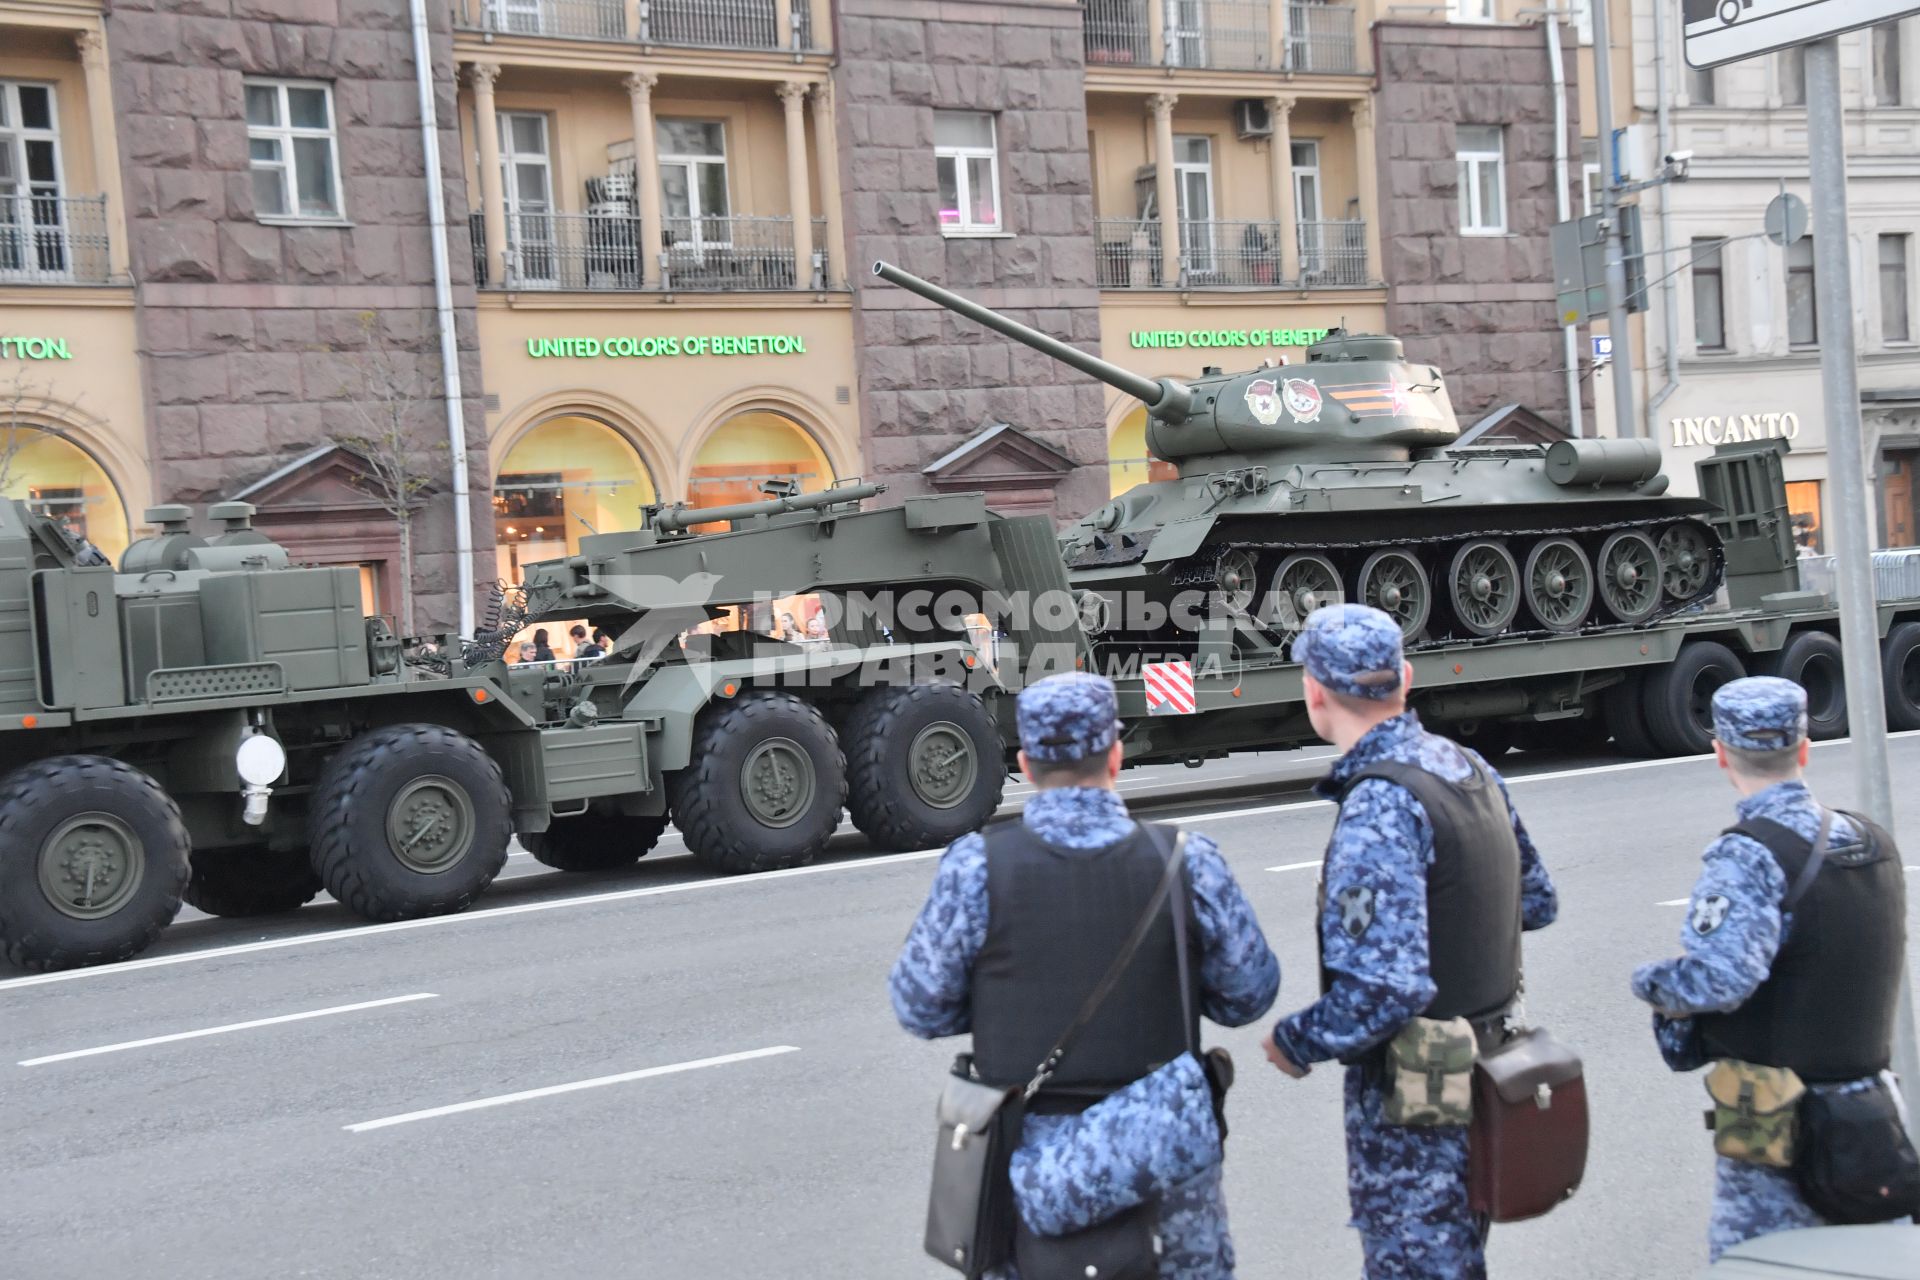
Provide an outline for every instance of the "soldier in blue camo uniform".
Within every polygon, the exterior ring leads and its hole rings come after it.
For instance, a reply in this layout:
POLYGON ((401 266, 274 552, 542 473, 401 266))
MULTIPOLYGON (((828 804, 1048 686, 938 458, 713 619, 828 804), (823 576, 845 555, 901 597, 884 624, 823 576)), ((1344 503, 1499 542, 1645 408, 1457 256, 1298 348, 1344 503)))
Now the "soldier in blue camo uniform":
MULTIPOLYGON (((1430 1005, 1438 990, 1429 972, 1428 873, 1435 851, 1433 827, 1421 802, 1405 786, 1370 776, 1346 792, 1325 858, 1320 928, 1327 990, 1317 1002, 1279 1021, 1267 1043, 1268 1057, 1286 1074, 1303 1077, 1315 1063, 1354 1057, 1387 1041, 1430 1005)), ((1385 1120, 1383 1085, 1363 1065, 1348 1066, 1344 1082, 1351 1224, 1360 1231, 1368 1280, 1467 1280, 1484 1276, 1485 1225, 1469 1209, 1467 1132, 1463 1126, 1397 1126, 1385 1120)), ((1451 782, 1469 779, 1477 754, 1423 728, 1416 714, 1404 708, 1411 677, 1398 625, 1380 610, 1349 604, 1317 609, 1294 644, 1292 656, 1305 667, 1313 727, 1345 752, 1315 790, 1333 800, 1355 774, 1381 761, 1408 762, 1451 782)), ((1487 768, 1500 787, 1521 854, 1522 924, 1529 931, 1549 925, 1558 913, 1555 889, 1498 775, 1487 768)))
MULTIPOLYGON (((1048 677, 1024 690, 1017 703, 1018 728, 1030 778, 1035 764, 1090 763, 1077 785, 1042 786, 1027 803, 1021 820, 1030 831, 1056 847, 1094 852, 1131 837, 1136 827, 1122 798, 1111 788, 1121 762, 1115 691, 1104 677, 1077 673, 1048 677)), ((989 899, 985 841, 976 833, 955 841, 942 857, 927 899, 890 974, 890 995, 897 1019, 908 1032, 926 1039, 965 1034, 971 1031, 974 964, 987 940, 989 899)), ((1278 993, 1279 967, 1250 906, 1213 841, 1191 832, 1185 852, 1186 882, 1199 927, 1201 1011, 1226 1027, 1245 1025, 1269 1010, 1278 993)), ((1173 1280, 1211 1280, 1232 1275, 1235 1262, 1221 1187, 1217 1140, 1209 1161, 1197 1174, 1165 1191, 1160 1202, 1161 1276, 1173 1280)), ((1042 1148, 1076 1116, 1028 1115, 1021 1148, 1042 1148)), ((1050 1205, 1061 1216, 1102 1217, 1098 1206, 1050 1205)), ((1025 1192, 1071 1197, 1077 1194, 1071 1178, 1050 1188, 1024 1188, 1025 1192)), ((1105 1184, 1104 1171, 1089 1171, 1077 1181, 1089 1187, 1105 1184)))
MULTIPOLYGON (((1654 1007, 1655 1037, 1665 1059, 1678 1071, 1703 1065, 1692 1014, 1733 1011, 1748 1000, 1767 977, 1792 921, 1780 910, 1790 885, 1769 848, 1744 834, 1724 834, 1708 846, 1681 933, 1684 955, 1640 966, 1631 979, 1634 994, 1654 1007)), ((1799 773, 1806 760, 1806 694, 1799 685, 1778 677, 1752 677, 1730 682, 1717 691, 1712 702, 1718 756, 1742 795, 1735 808, 1741 820, 1770 819, 1813 841, 1817 836, 1823 811, 1799 773), (1785 777, 1754 776, 1749 762, 1727 756, 1728 746, 1738 753, 1787 754, 1785 777)), ((1802 1198, 1790 1171, 1718 1156, 1709 1233, 1710 1258, 1745 1240, 1780 1230, 1828 1225, 1802 1198)), ((1835 815, 1829 847, 1838 848, 1858 841, 1860 834, 1844 816, 1835 815)), ((1842 1087, 1863 1089, 1873 1084, 1871 1076, 1842 1087)))

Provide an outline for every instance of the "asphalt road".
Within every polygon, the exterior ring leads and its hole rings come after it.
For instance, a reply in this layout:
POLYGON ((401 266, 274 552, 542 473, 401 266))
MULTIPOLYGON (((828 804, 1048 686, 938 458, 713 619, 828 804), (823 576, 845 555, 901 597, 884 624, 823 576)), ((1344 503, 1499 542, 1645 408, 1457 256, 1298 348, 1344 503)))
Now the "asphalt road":
MULTIPOLYGON (((816 867, 737 880, 704 877, 672 839, 632 872, 564 877, 518 856, 476 912, 395 926, 359 927, 325 901, 268 925, 184 917, 145 958, 119 966, 44 976, 0 972, 0 1274, 11 1280, 129 1277, 648 1277, 884 1278, 952 1275, 920 1255, 933 1097, 955 1043, 917 1043, 892 1023, 883 978, 932 873, 936 852, 874 857, 850 834, 816 867)), ((1588 1179, 1575 1201, 1545 1219, 1495 1231, 1496 1275, 1611 1279, 1688 1277, 1701 1265, 1711 1163, 1696 1081, 1665 1072, 1625 979, 1635 963, 1673 950, 1698 850, 1728 821, 1733 794, 1708 760, 1633 762, 1532 754, 1501 762, 1562 893, 1561 923, 1528 941, 1530 1012, 1584 1052, 1597 1125, 1588 1179)), ((1209 1035, 1234 1050, 1243 1077, 1232 1098, 1227 1190, 1245 1278, 1357 1276, 1358 1250, 1346 1220, 1337 1071, 1291 1083, 1263 1066, 1259 1026, 1209 1035)), ((1282 1013, 1312 998, 1314 870, 1331 814, 1305 792, 1326 751, 1128 772, 1126 793, 1219 839, 1282 957, 1282 1013)), ((1817 746, 1812 779, 1832 803, 1853 802, 1847 745, 1817 746)), ((1893 742, 1895 778, 1920 766, 1920 740, 1893 742)), ((1920 796, 1896 794, 1900 830, 1920 832, 1920 796)))

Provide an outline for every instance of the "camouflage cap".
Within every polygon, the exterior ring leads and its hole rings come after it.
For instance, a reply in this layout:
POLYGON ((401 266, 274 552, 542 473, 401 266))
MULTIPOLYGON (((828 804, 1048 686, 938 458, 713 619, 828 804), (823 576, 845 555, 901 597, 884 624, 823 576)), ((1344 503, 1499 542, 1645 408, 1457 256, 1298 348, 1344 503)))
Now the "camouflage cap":
POLYGON ((1722 686, 1712 697, 1712 712, 1716 739, 1730 747, 1751 751, 1773 751, 1797 745, 1807 734, 1807 697, 1804 688, 1788 679, 1762 676, 1737 679, 1722 686))
POLYGON ((1370 699, 1386 699, 1402 688, 1404 660, 1401 629, 1388 614, 1378 609, 1356 604, 1333 604, 1311 612, 1304 629, 1294 639, 1290 654, 1316 681, 1336 693, 1370 699))
POLYGON ((1088 673, 1063 673, 1043 678, 1019 693, 1016 714, 1020 744, 1030 761, 1064 762, 1082 759, 1104 751, 1117 740, 1119 728, 1115 685, 1106 677, 1088 673))

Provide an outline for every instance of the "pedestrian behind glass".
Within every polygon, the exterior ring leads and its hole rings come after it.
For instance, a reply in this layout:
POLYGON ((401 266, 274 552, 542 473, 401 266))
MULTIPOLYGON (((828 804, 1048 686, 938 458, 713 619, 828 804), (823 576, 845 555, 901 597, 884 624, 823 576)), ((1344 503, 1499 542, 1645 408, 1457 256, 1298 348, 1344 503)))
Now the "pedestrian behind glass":
MULTIPOLYGON (((945 851, 927 899, 889 976, 892 1005, 903 1028, 926 1039, 971 1033, 975 1071, 991 1085, 1023 1087, 1086 1000, 1153 898, 1167 862, 1171 831, 1151 831, 1132 819, 1114 785, 1123 759, 1114 686, 1104 677, 1076 673, 1047 677, 1020 694, 1017 706, 1021 769, 1037 789, 1020 818, 959 839, 945 851)), ((1157 1195, 1162 1277, 1207 1280, 1233 1275, 1234 1259, 1221 1187, 1219 1131, 1205 1106, 1205 1135, 1174 1130, 1195 1111, 1161 1086, 1197 1039, 1197 1025, 1184 1023, 1172 910, 1184 909, 1191 957, 1186 1005, 1223 1026, 1241 1026, 1264 1014, 1277 995, 1280 969, 1250 906, 1213 841, 1190 833, 1184 845, 1183 873, 1124 977, 1028 1107, 1013 1171, 1016 1203, 1027 1228, 1048 1236, 1106 1221, 1157 1195), (1191 1166, 1166 1186, 1162 1175, 1184 1162, 1191 1166)))
MULTIPOLYGON (((1389 1081, 1388 1050, 1403 1061, 1445 1038, 1437 1028, 1463 1017, 1483 1042, 1498 1043, 1520 988, 1520 930, 1546 927, 1558 914, 1555 890, 1499 775, 1476 753, 1425 729, 1405 704, 1412 677, 1398 624, 1381 610, 1350 604, 1317 609, 1293 644, 1292 657, 1303 666, 1306 707, 1315 733, 1344 752, 1315 790, 1341 806, 1323 862, 1320 893, 1321 998, 1276 1024, 1265 1049, 1283 1073, 1298 1079, 1323 1060, 1343 1063, 1351 1222, 1360 1232, 1368 1280, 1477 1280, 1485 1275, 1486 1222, 1469 1208, 1467 1110, 1404 1110, 1389 1081)), ((1464 1070, 1471 1072, 1472 1040, 1461 1046, 1464 1070)))
POLYGON ((604 651, 596 641, 590 637, 588 630, 583 624, 575 624, 570 629, 569 636, 573 645, 573 657, 577 660, 571 670, 583 670, 591 664, 591 660, 598 659, 604 655, 604 651))
POLYGON ((535 660, 541 662, 555 662, 555 655, 550 645, 547 630, 543 628, 537 628, 533 634, 532 641, 535 652, 535 660))
MULTIPOLYGON (((1793 1149, 1823 1136, 1807 1123, 1809 1097, 1820 1107, 1894 1105, 1885 1081, 1905 937, 1905 889, 1901 858, 1888 835, 1861 817, 1823 809, 1801 776, 1808 757, 1806 691, 1785 678, 1751 677, 1724 684, 1712 698, 1716 758, 1738 794, 1737 821, 1707 847, 1681 932, 1683 955, 1641 966, 1632 977, 1633 994, 1653 1006, 1656 1041, 1673 1069, 1687 1072, 1713 1061, 1707 1082, 1715 1110, 1716 1176, 1708 1234, 1711 1259, 1744 1240, 1773 1232, 1850 1220, 1823 1215, 1806 1196, 1793 1149), (1749 1118, 1739 1116, 1742 1091, 1757 1102, 1749 1118)), ((1886 1154, 1884 1133, 1855 1142, 1863 1154, 1886 1154)))

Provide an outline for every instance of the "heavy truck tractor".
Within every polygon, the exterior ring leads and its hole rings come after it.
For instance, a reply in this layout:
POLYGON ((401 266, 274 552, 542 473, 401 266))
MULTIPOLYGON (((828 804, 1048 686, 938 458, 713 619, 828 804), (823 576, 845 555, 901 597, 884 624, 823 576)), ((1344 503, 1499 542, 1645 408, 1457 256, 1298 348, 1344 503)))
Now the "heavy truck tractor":
POLYGON ((651 850, 671 818, 696 860, 725 873, 800 866, 820 854, 846 813, 876 847, 903 851, 938 846, 980 826, 997 808, 1016 739, 1002 670, 1072 669, 1086 654, 1050 521, 991 513, 979 493, 911 497, 895 507, 859 510, 882 486, 845 483, 829 490, 719 508, 650 507, 639 530, 585 536, 576 555, 530 566, 481 650, 504 646, 516 631, 541 620, 583 619, 614 638, 605 658, 570 670, 506 669, 511 696, 550 737, 571 740, 562 759, 549 748, 539 769, 531 746, 506 764, 521 841, 540 861, 565 871, 596 870, 628 864, 651 850), (830 619, 829 637, 813 643, 768 635, 775 602, 805 596, 830 619), (744 625, 712 635, 686 633, 725 613, 744 625))
POLYGON ((1180 653, 1253 661, 1278 654, 1311 610, 1338 598, 1374 604, 1397 618, 1412 648, 1510 637, 1624 631, 1712 600, 1721 581, 1725 556, 1706 501, 1669 496, 1653 441, 1573 439, 1547 445, 1464 443, 1439 369, 1408 360, 1397 338, 1334 331, 1307 349, 1306 362, 1228 374, 1211 367, 1191 383, 1136 375, 883 262, 874 274, 1116 387, 1147 407, 1149 452, 1176 467, 1180 478, 1137 485, 1062 533, 1062 547, 1100 658, 1180 653), (1204 626, 1179 601, 1183 594, 1204 601, 1204 626))

